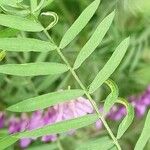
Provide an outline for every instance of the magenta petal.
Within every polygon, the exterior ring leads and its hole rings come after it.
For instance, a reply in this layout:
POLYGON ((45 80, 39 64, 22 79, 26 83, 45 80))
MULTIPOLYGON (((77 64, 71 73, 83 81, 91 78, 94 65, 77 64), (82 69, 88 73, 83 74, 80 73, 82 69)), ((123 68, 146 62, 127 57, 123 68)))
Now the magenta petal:
POLYGON ((0 112, 0 128, 3 128, 4 126, 5 116, 3 112, 0 112))
POLYGON ((46 135, 48 136, 43 136, 41 140, 41 141, 45 142, 56 141, 57 140, 57 136, 55 135, 46 135))
POLYGON ((25 139, 21 139, 20 142, 20 147, 24 148, 28 147, 32 140, 28 138, 23 138, 25 139))
POLYGON ((97 129, 101 129, 103 125, 101 121, 99 119, 96 123, 96 127, 97 129))
POLYGON ((15 133, 20 131, 21 124, 20 119, 15 117, 11 117, 11 119, 9 121, 9 127, 8 128, 9 134, 15 133))

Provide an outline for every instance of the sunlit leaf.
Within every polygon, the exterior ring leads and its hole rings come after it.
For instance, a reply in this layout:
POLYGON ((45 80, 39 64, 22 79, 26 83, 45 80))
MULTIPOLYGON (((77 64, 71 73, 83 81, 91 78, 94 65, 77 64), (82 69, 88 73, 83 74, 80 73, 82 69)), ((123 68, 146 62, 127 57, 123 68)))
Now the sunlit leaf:
POLYGON ((108 79, 118 66, 120 63, 126 52, 129 45, 130 38, 127 38, 121 42, 112 55, 108 61, 102 69, 97 75, 91 84, 89 90, 90 93, 92 93, 96 90, 108 79))
POLYGON ((38 137, 46 135, 56 134, 59 133, 63 133, 70 130, 75 129, 81 128, 89 125, 97 121, 95 120, 98 120, 98 116, 95 114, 91 114, 93 115, 86 115, 82 117, 77 118, 65 121, 64 121, 50 125, 48 125, 44 127, 30 131, 26 131, 21 133, 16 134, 15 137, 18 138, 23 138, 34 137, 38 137))
POLYGON ((73 90, 67 90, 55 92, 47 94, 42 95, 37 97, 31 98, 20 102, 7 108, 7 110, 15 112, 28 112, 32 111, 39 110, 52 106, 59 103, 68 101, 79 97, 83 95, 84 95, 84 91, 82 90, 77 89, 73 90))
POLYGON ((107 137, 103 137, 98 139, 87 141, 89 142, 82 143, 78 148, 77 146, 76 150, 100 150, 98 149, 105 150, 109 150, 114 144, 112 140, 111 140, 107 137))
POLYGON ((8 5, 14 7, 18 7, 17 3, 19 3, 23 1, 24 0, 10 0, 12 1, 8 0, 0 0, 0 5, 8 5))
POLYGON ((52 44, 49 42, 47 42, 35 39, 29 38, 0 38, 0 49, 8 51, 24 52, 34 51, 39 52, 44 52, 51 51, 56 49, 56 46, 52 44))
POLYGON ((124 105, 125 105, 127 113, 127 114, 120 124, 118 128, 117 136, 117 140, 118 138, 119 140, 126 131, 133 121, 134 117, 134 110, 133 106, 126 101, 124 100, 119 101, 124 105))
POLYGON ((10 136, 7 136, 1 139, 0 140, 0 150, 3 150, 15 143, 18 139, 14 137, 10 136))
POLYGON ((106 84, 110 87, 111 91, 111 92, 107 97, 104 104, 104 109, 105 113, 108 113, 110 109, 113 105, 115 102, 116 104, 117 99, 119 95, 119 91, 118 87, 115 82, 109 79, 110 80, 105 81, 106 84))
POLYGON ((0 25, 16 29, 24 31, 37 32, 44 30, 44 28, 38 23, 28 19, 17 16, 11 15, 0 14, 0 25))
POLYGON ((146 144, 150 138, 150 109, 149 111, 146 118, 145 124, 143 128, 142 132, 135 146, 135 149, 133 150, 143 150, 146 144))
POLYGON ((76 69, 80 67, 80 66, 90 55, 97 47, 101 42, 108 30, 112 23, 113 19, 115 15, 115 12, 114 11, 110 14, 100 23, 95 31, 89 40, 84 46, 77 57, 77 58, 74 65, 74 69, 76 69))
POLYGON ((68 30, 63 37, 60 43, 60 48, 62 49, 68 45, 81 31, 87 24, 94 14, 98 7, 100 3, 100 0, 96 0, 92 2, 81 14, 77 19, 68 30))
POLYGON ((68 71, 68 67, 64 64, 56 63, 40 62, 38 62, 36 63, 17 64, 12 64, 0 65, 0 73, 11 75, 22 76, 36 76, 43 75, 58 74, 63 73, 67 71, 68 71))

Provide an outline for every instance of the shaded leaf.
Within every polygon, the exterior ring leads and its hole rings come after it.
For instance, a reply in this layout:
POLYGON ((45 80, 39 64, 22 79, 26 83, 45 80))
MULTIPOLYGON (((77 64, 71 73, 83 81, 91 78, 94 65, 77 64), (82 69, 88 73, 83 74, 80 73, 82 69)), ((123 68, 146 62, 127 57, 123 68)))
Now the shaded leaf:
POLYGON ((119 101, 124 105, 126 106, 127 114, 120 124, 118 128, 117 136, 117 140, 118 138, 119 140, 126 131, 133 121, 134 117, 134 110, 133 106, 126 101, 124 100, 119 101))
POLYGON ((108 79, 105 83, 110 87, 111 91, 111 92, 107 97, 104 104, 104 109, 105 113, 108 113, 110 109, 113 105, 115 103, 117 103, 115 102, 119 99, 117 99, 119 95, 119 91, 118 87, 114 81, 109 79, 109 81, 108 79))
POLYGON ((0 49, 2 49, 8 51, 24 52, 34 51, 39 52, 45 52, 49 51, 57 49, 55 48, 57 47, 49 42, 47 42, 35 39, 29 38, 0 38, 0 49))
POLYGON ((75 69, 79 68, 82 63, 86 60, 97 47, 101 42, 108 30, 112 23, 113 19, 115 15, 115 11, 114 11, 110 14, 100 23, 95 31, 89 40, 84 46, 78 55, 74 65, 74 69, 75 69))
POLYGON ((150 132, 149 134, 150 130, 150 109, 147 115, 145 123, 141 134, 135 146, 135 149, 133 150, 143 150, 146 144, 150 138, 150 132))
POLYGON ((121 42, 114 52, 111 57, 102 69, 97 75, 91 84, 89 90, 90 93, 92 93, 96 90, 108 79, 118 66, 120 63, 126 52, 129 45, 130 38, 127 38, 121 42))
POLYGON ((100 0, 96 0, 92 2, 81 14, 72 25, 65 34, 62 39, 60 43, 60 48, 62 49, 68 45, 81 31, 86 25, 92 17, 97 9, 100 3, 100 0))
POLYGON ((57 75, 55 75, 45 76, 41 82, 40 81, 39 86, 38 84, 36 90, 39 92, 43 90, 48 89, 55 81, 59 79, 61 75, 59 74, 57 75))
POLYGON ((46 150, 56 150, 58 147, 56 143, 52 143, 50 144, 42 144, 37 146, 33 146, 28 148, 25 149, 27 150, 43 150, 41 149, 46 150))
POLYGON ((148 65, 144 65, 142 66, 131 74, 130 77, 131 75, 132 79, 136 81, 137 82, 139 82, 143 84, 149 84, 150 80, 150 66, 148 65))
POLYGON ((107 137, 103 137, 98 139, 92 140, 91 140, 82 144, 78 147, 77 146, 76 150, 100 150, 98 149, 105 150, 109 150, 114 144, 112 140, 111 140, 107 137))
POLYGON ((12 37, 16 36, 19 32, 19 30, 9 28, 5 28, 7 29, 0 30, 0 38, 3 38, 8 37, 6 38, 11 37, 12 37))
POLYGON ((31 98, 20 102, 7 108, 7 110, 15 112, 28 112, 32 111, 39 110, 55 105, 59 103, 68 101, 79 97, 83 95, 84 95, 84 91, 82 90, 77 89, 75 90, 68 90, 55 92, 47 94, 42 95, 37 97, 31 98))
POLYGON ((81 128, 89 125, 97 121, 95 120, 98 120, 98 116, 96 114, 92 114, 90 115, 86 115, 82 117, 77 118, 65 121, 64 121, 50 125, 48 125, 44 127, 30 131, 26 131, 21 133, 16 134, 15 137, 18 138, 22 138, 35 137, 39 137, 41 136, 54 134, 63 133, 70 130, 75 129, 81 128))
POLYGON ((44 30, 44 28, 38 23, 28 19, 17 16, 11 15, 0 14, 0 25, 16 29, 24 31, 37 32, 44 30))
POLYGON ((6 52, 5 51, 1 51, 3 52, 0 52, 0 60, 1 62, 6 55, 6 52))
POLYGON ((63 73, 67 71, 68 71, 68 67, 64 64, 56 63, 40 62, 38 62, 36 63, 17 64, 12 64, 0 65, 0 73, 11 75, 22 76, 36 76, 43 75, 58 74, 63 73))

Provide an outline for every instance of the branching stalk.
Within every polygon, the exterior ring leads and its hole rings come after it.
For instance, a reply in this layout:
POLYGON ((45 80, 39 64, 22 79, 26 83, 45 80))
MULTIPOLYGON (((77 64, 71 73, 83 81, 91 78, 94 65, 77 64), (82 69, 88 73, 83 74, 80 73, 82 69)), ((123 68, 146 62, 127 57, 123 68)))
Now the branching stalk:
MULTIPOLYGON (((111 130, 104 118, 100 113, 98 108, 95 102, 92 98, 85 86, 83 85, 82 81, 81 81, 76 73, 71 66, 66 58, 61 51, 59 47, 57 47, 56 51, 67 66, 73 76, 80 86, 84 91, 85 94, 89 100, 98 116, 98 117, 102 122, 104 126, 107 130, 110 136, 114 142, 114 143, 118 149, 119 150, 121 150, 121 148, 118 142, 118 141, 111 130)), ((56 46, 56 44, 52 39, 46 30, 44 30, 44 32, 48 38, 50 42, 54 43, 56 46)))

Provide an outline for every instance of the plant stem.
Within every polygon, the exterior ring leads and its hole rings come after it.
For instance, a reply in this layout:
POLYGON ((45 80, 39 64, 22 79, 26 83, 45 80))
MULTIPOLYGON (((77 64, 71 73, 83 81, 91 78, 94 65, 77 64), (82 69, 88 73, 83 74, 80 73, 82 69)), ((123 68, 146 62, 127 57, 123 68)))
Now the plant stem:
MULTIPOLYGON (((71 66, 67 59, 66 58, 61 51, 61 50, 58 46, 56 49, 56 50, 59 55, 64 62, 67 66, 73 76, 80 86, 84 91, 85 94, 89 100, 91 104, 95 110, 96 114, 97 112, 98 117, 102 122, 104 126, 108 132, 110 136, 114 142, 114 143, 118 149, 119 150, 121 150, 121 147, 117 139, 114 135, 110 128, 105 120, 105 118, 101 115, 97 106, 95 102, 92 98, 90 94, 86 88, 83 84, 81 80, 80 80, 78 76, 74 70, 71 66)), ((46 29, 44 30, 43 31, 51 43, 52 43, 57 46, 57 44, 55 43, 51 37, 46 29)), ((35 18, 34 14, 31 13, 36 21, 40 23, 36 17, 35 18)))
MULTIPOLYGON (((69 69, 72 74, 82 89, 84 90, 85 94, 89 100, 96 112, 99 118, 103 123, 108 132, 110 136, 113 140, 118 149, 119 150, 121 150, 121 148, 118 142, 118 141, 111 130, 104 118, 100 113, 97 106, 95 102, 92 98, 90 94, 88 92, 86 88, 81 81, 74 70, 73 70, 68 61, 63 54, 59 48, 57 46, 57 52, 64 62, 65 62, 69 69)), ((47 36, 51 42, 52 42, 56 45, 52 40, 47 32, 48 31, 45 31, 47 36)))
MULTIPOLYGON (((103 122, 104 127, 106 128, 111 138, 113 139, 114 143, 118 149, 119 150, 121 150, 121 148, 118 142, 118 141, 111 130, 104 118, 100 113, 97 106, 95 102, 92 98, 90 94, 89 95, 88 91, 79 78, 76 73, 71 66, 66 58, 61 51, 59 47, 57 47, 56 50, 59 55, 67 66, 70 71, 74 77, 75 79, 83 90, 84 90, 84 92, 87 97, 95 110, 97 114, 99 119, 103 122)), ((56 45, 55 43, 50 36, 46 30, 44 30, 44 32, 50 41, 51 42, 55 44, 56 45)))
POLYGON ((121 150, 121 148, 117 140, 113 134, 110 128, 104 118, 100 113, 95 102, 92 98, 90 94, 89 94, 87 90, 77 75, 70 65, 65 57, 62 53, 58 47, 57 50, 57 51, 60 56, 64 62, 65 62, 69 69, 72 74, 82 89, 84 90, 85 94, 91 103, 97 114, 99 118, 103 123, 105 127, 109 133, 110 137, 114 140, 114 142, 116 145, 118 149, 119 150, 121 150))

